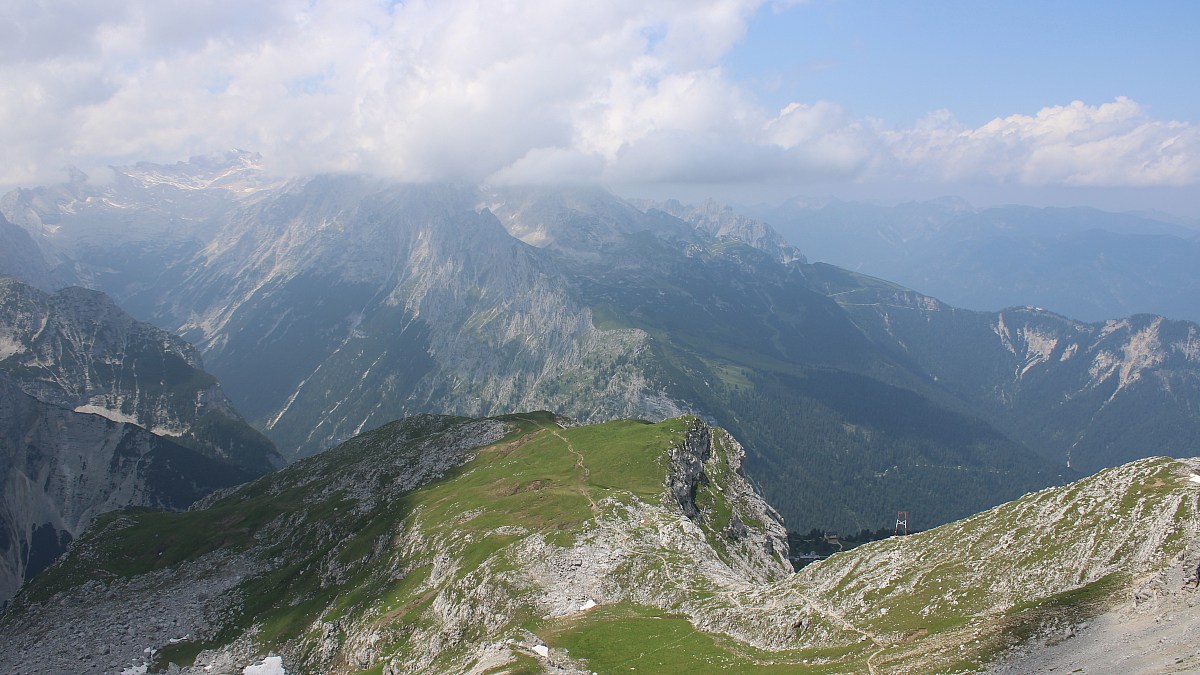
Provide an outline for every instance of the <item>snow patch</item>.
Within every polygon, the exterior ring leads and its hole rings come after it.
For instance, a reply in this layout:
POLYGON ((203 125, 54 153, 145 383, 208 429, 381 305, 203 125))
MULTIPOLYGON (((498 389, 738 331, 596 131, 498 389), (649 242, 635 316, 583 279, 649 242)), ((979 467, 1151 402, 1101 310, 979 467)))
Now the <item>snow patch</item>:
POLYGON ((532 646, 532 650, 540 656, 544 658, 548 658, 549 654, 549 648, 545 645, 540 644, 532 646))
POLYGON ((1194 473, 1189 476, 1189 481, 1193 483, 1200 484, 1200 475, 1194 473))
POLYGON ((598 604, 594 600, 589 599, 579 607, 579 611, 585 611, 590 609, 596 606, 598 604))
POLYGON ((23 344, 11 336, 0 336, 0 360, 5 359, 15 354, 25 351, 23 344))
POLYGON ((278 656, 267 656, 261 664, 246 666, 243 670, 243 675, 287 675, 283 665, 282 658, 278 656))
POLYGON ((112 421, 120 423, 139 424, 138 420, 134 417, 116 410, 112 410, 95 404, 79 405, 73 411, 79 413, 95 414, 106 418, 112 421))

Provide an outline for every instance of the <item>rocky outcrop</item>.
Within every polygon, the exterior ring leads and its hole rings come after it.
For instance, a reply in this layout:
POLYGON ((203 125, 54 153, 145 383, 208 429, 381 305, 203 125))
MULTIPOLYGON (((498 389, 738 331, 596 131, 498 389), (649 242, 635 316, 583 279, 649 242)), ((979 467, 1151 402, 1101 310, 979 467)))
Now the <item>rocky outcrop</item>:
POLYGON ((729 523, 723 532, 730 540, 737 542, 747 542, 750 549, 763 551, 757 567, 765 569, 777 568, 780 563, 788 561, 789 551, 784 520, 777 510, 766 501, 746 476, 743 470, 746 452, 742 445, 726 431, 717 428, 716 433, 724 450, 725 461, 733 473, 724 478, 734 507, 729 523))
POLYGON ((757 577, 757 571, 777 568, 787 561, 788 551, 786 529, 778 512, 757 493, 746 479, 743 470, 745 450, 730 434, 696 419, 689 426, 681 443, 671 448, 666 483, 668 493, 686 517, 717 529, 732 544, 743 544, 745 552, 752 560, 745 573, 757 577), (714 485, 710 472, 718 477, 719 485, 714 485))
POLYGON ((687 517, 694 519, 700 517, 701 513, 696 503, 697 488, 709 485, 710 481, 704 471, 705 464, 712 456, 712 434, 710 428, 698 419, 687 430, 683 442, 670 450, 670 463, 666 483, 671 495, 687 517))

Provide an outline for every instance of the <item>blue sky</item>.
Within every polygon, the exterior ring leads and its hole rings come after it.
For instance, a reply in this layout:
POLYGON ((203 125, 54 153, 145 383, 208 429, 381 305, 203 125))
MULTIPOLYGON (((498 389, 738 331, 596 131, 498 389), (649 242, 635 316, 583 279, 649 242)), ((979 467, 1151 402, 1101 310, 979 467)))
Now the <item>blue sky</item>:
POLYGON ((172 4, 146 0, 9 0, 0 6, 0 139, 9 160, 0 164, 0 188, 56 182, 72 164, 101 180, 107 166, 142 161, 170 162, 235 148, 262 152, 269 169, 284 175, 347 171, 385 175, 399 180, 601 184, 630 196, 771 201, 798 195, 827 195, 890 202, 957 194, 977 203, 1083 204, 1113 209, 1158 208, 1200 218, 1200 113, 1195 86, 1200 2, 930 2, 727 0, 511 0, 258 0, 199 0, 172 4))
POLYGON ((960 121, 973 127, 1012 113, 1032 114, 1043 107, 1078 100, 1098 104, 1124 95, 1144 105, 1154 117, 1200 122, 1200 38, 1200 2, 1017 1, 1007 2, 907 2, 816 0, 780 10, 766 5, 755 14, 744 38, 722 61, 735 79, 746 83, 765 104, 778 108, 793 100, 823 99, 841 102, 854 115, 878 117, 893 125, 910 125, 930 111, 949 108, 960 121))

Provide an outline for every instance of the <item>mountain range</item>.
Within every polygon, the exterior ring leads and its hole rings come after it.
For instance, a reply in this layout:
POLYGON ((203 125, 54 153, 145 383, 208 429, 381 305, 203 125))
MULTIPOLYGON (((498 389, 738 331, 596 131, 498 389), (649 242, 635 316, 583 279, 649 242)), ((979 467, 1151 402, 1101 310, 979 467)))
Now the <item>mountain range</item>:
MULTIPOLYGON (((1200 462, 1189 457, 1200 440, 1200 326, 1146 312, 1085 322, 1032 305, 973 311, 798 249, 766 222, 714 203, 628 202, 600 188, 415 185, 350 174, 278 180, 262 172, 254 155, 235 152, 178 164, 114 167, 114 181, 97 185, 76 172, 65 184, 17 191, 0 198, 0 310, 0 591, 16 597, 0 617, 0 671, 207 672, 723 672, 753 668, 782 672, 1022 672, 1041 659, 1101 658, 1070 637, 1094 621, 1096 639, 1137 639, 1140 658, 1197 666, 1188 638, 1200 565, 1200 462), (792 573, 786 528, 855 530, 889 524, 898 510, 922 533, 865 544, 792 573)), ((908 241, 970 231, 986 242, 997 228, 1035 239, 1052 212, 983 213, 942 202, 955 219, 915 218, 908 241)), ((1062 218, 1072 236, 1092 237, 1092 213, 1062 218)))
POLYGON ((1100 322, 1139 313, 1153 313, 1176 319, 1200 322, 1200 283, 1193 272, 1200 261, 1200 223, 1157 213, 1112 213, 1090 208, 1040 208, 1013 205, 978 209, 959 199, 949 198, 924 202, 912 202, 890 207, 858 202, 794 199, 775 206, 744 206, 744 213, 769 222, 811 259, 896 282, 958 307, 990 312, 1012 306, 1038 306, 1086 322, 1100 322))
POLYGON ((546 408, 585 422, 635 416, 655 420, 690 411, 724 427, 749 448, 746 473, 795 528, 875 529, 906 509, 925 526, 943 523, 1090 470, 1159 452, 1189 453, 1197 436, 1195 324, 1148 317, 1085 325, 1041 309, 969 312, 880 280, 807 260, 766 224, 713 205, 632 204, 598 188, 482 188, 458 185, 403 185, 363 176, 320 176, 279 182, 263 175, 252 154, 234 154, 170 166, 142 165, 114 169, 118 179, 100 187, 79 179, 58 186, 18 191, 0 200, 0 211, 35 241, 50 269, 108 293, 124 308, 194 342, 238 409, 295 460, 398 418, 424 411, 479 416, 546 408))

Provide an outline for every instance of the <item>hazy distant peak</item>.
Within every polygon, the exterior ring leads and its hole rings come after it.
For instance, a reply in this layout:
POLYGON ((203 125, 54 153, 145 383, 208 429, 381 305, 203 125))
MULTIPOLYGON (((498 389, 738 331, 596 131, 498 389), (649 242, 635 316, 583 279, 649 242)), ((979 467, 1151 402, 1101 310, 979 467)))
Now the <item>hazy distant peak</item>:
POLYGON ((151 188, 161 185, 187 190, 222 188, 239 193, 248 193, 267 187, 275 187, 283 182, 269 175, 263 170, 262 157, 259 153, 237 150, 192 157, 187 162, 178 162, 172 165, 164 165, 147 162, 140 162, 131 166, 110 166, 119 181, 127 181, 144 188, 151 188))
POLYGON ((977 210, 965 199, 961 197, 948 195, 926 201, 925 203, 929 205, 941 207, 949 211, 953 211, 961 213, 969 213, 977 210))
POLYGON ((699 205, 685 205, 673 199, 662 202, 643 201, 637 204, 645 210, 656 209, 688 223, 707 236, 715 238, 733 238, 768 254, 780 262, 805 261, 803 254, 789 243, 769 224, 737 212, 731 207, 710 198, 699 205))
POLYGON ((820 209, 843 203, 842 200, 832 197, 801 197, 797 196, 789 199, 784 202, 784 206, 796 209, 808 210, 809 209, 820 209))
POLYGON ((28 232, 8 220, 0 213, 0 275, 11 275, 40 288, 48 288, 52 285, 49 267, 44 256, 28 232))
POLYGON ((496 189, 489 193, 487 207, 500 221, 511 235, 531 245, 541 248, 551 247, 590 257, 606 246, 628 243, 630 235, 640 232, 649 232, 661 238, 689 239, 692 235, 690 226, 674 218, 656 218, 636 205, 603 188, 591 186, 555 187, 524 187, 496 189))

